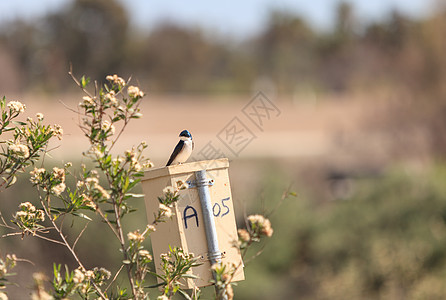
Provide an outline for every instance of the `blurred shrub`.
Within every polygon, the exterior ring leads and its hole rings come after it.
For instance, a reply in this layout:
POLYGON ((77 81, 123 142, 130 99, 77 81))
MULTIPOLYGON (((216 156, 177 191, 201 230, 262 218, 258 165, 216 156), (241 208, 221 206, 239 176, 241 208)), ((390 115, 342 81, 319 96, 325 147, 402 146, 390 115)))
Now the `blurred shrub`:
MULTIPOLYGON (((262 256, 263 266, 247 266, 247 278, 257 277, 239 285, 237 292, 246 299, 268 299, 272 297, 279 299, 293 298, 302 299, 443 299, 446 289, 443 283, 446 277, 446 188, 443 183, 446 179, 446 167, 436 167, 425 174, 413 174, 400 171, 390 171, 380 179, 362 180, 356 193, 352 199, 317 206, 302 198, 284 203, 271 219, 278 233, 273 238, 271 245, 262 256)), ((272 194, 274 187, 268 187, 272 194)))

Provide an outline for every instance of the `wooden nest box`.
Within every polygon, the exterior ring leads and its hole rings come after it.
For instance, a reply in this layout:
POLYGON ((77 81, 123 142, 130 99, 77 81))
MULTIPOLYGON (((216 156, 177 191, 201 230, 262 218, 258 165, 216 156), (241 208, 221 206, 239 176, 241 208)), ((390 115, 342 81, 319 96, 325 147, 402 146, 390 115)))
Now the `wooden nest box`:
POLYGON ((179 198, 172 209, 173 215, 171 219, 157 225, 155 232, 151 233, 151 237, 154 261, 157 273, 162 272, 160 255, 169 251, 169 246, 182 248, 187 253, 192 254, 199 259, 200 266, 192 268, 191 274, 198 276, 198 279, 186 279, 184 283, 186 288, 201 287, 211 285, 210 281, 213 277, 211 270, 211 261, 215 262, 212 249, 218 243, 218 258, 223 264, 239 266, 232 281, 244 280, 243 263, 239 250, 234 246, 234 242, 238 240, 233 203, 228 172, 229 165, 228 158, 220 159, 187 163, 154 169, 146 172, 142 182, 142 187, 144 192, 148 223, 152 223, 159 208, 159 197, 163 196, 163 189, 168 186, 176 187, 178 181, 185 181, 189 187, 179 191, 179 198), (214 244, 209 245, 209 224, 213 222, 216 234, 214 244), (208 206, 203 208, 203 204, 200 198, 208 198, 207 202, 208 206), (203 175, 206 180, 199 179, 203 175))

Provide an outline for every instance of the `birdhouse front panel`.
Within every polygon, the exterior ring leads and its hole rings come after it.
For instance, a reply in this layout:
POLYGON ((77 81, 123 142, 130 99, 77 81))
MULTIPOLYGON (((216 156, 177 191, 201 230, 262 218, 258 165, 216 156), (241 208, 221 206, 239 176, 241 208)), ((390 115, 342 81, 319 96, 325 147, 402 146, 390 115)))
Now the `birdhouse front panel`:
POLYGON ((233 265, 238 267, 234 277, 234 281, 244 280, 242 259, 238 249, 233 246, 237 239, 237 232, 228 172, 229 164, 227 158, 218 160, 204 161, 166 167, 147 171, 142 182, 145 197, 147 213, 149 223, 153 222, 154 216, 158 209, 159 204, 158 197, 162 195, 162 190, 167 186, 175 187, 177 182, 181 180, 188 183, 188 188, 178 192, 180 196, 174 208, 175 216, 166 222, 158 225, 156 230, 151 236, 154 260, 157 272, 161 272, 160 265, 160 255, 169 251, 169 245, 173 247, 180 247, 189 254, 192 253, 198 258, 201 265, 192 269, 192 274, 197 275, 198 279, 188 279, 184 284, 189 288, 205 286, 209 285, 212 278, 211 265, 208 254, 208 248, 201 204, 196 184, 195 172, 204 169, 206 173, 214 220, 217 233, 219 250, 222 255, 222 262, 229 267, 233 265))

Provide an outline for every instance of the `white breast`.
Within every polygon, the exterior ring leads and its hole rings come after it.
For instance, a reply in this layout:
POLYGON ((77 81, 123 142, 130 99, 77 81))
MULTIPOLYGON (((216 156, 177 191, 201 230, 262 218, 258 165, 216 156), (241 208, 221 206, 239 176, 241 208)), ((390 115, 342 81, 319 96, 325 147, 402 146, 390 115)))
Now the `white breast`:
POLYGON ((190 138, 182 140, 184 141, 184 146, 182 150, 176 157, 173 162, 172 164, 185 163, 187 160, 190 156, 192 152, 192 141, 190 138))

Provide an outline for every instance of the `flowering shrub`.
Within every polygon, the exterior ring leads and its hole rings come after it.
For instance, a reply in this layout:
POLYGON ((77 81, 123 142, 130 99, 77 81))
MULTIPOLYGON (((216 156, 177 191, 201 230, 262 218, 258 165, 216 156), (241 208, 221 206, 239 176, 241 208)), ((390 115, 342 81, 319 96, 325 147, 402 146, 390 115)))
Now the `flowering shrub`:
POLYGON ((40 209, 36 209, 34 205, 33 206, 30 202, 20 203, 20 209, 13 217, 13 223, 15 224, 22 230, 23 234, 28 233, 34 234, 38 229, 42 229, 45 227, 38 223, 45 221, 44 211, 40 209))
MULTIPOLYGON (((251 215, 247 217, 247 229, 238 229, 238 240, 234 242, 234 246, 241 252, 242 258, 246 258, 247 250, 256 242, 260 242, 262 237, 271 237, 273 233, 270 220, 261 215, 251 215)), ((214 275, 213 283, 215 284, 217 292, 217 299, 223 299, 232 300, 234 296, 234 292, 232 286, 234 284, 232 281, 236 272, 242 265, 242 263, 237 264, 229 264, 217 263, 212 266, 212 270, 214 275)), ((261 253, 259 252, 254 257, 261 253)))
POLYGON ((160 275, 156 275, 163 281, 164 288, 162 297, 169 299, 179 290, 183 295, 188 295, 180 289, 181 284, 180 280, 183 278, 196 278, 195 276, 188 273, 192 267, 200 265, 199 264, 192 254, 188 254, 184 252, 181 248, 173 247, 175 248, 170 247, 169 252, 165 254, 161 254, 162 268, 164 274, 160 275))
MULTIPOLYGON (((36 121, 29 117, 26 122, 13 121, 25 110, 25 106, 17 101, 6 102, 4 98, 0 101, 1 115, 0 133, 11 131, 13 139, 2 141, 0 173, 3 179, 0 188, 7 188, 15 182, 15 173, 24 171, 27 166, 34 165, 30 173, 30 181, 39 193, 38 205, 27 202, 21 203, 9 225, 2 216, 0 225, 11 231, 4 236, 17 235, 25 236, 29 235, 64 246, 79 265, 76 269, 62 271, 62 265, 54 265, 51 291, 46 290, 45 283, 50 280, 42 273, 34 274, 35 285, 33 299, 65 299, 76 294, 84 299, 98 298, 103 299, 149 299, 149 288, 146 283, 147 275, 157 276, 161 283, 151 287, 162 287, 162 294, 158 299, 169 299, 178 292, 188 299, 198 299, 200 294, 198 289, 193 290, 191 296, 182 289, 182 279, 194 277, 189 270, 198 264, 194 256, 176 247, 171 247, 169 251, 161 256, 163 274, 156 274, 150 271, 153 258, 149 250, 144 248, 143 242, 154 231, 159 223, 168 221, 173 215, 173 208, 179 197, 179 191, 188 187, 186 182, 180 180, 173 186, 166 187, 159 199, 159 210, 154 212, 155 220, 142 231, 138 230, 127 232, 122 225, 122 219, 134 210, 129 200, 144 196, 133 192, 134 187, 139 183, 145 171, 154 165, 142 154, 148 145, 144 141, 121 153, 112 153, 112 149, 130 121, 141 117, 139 105, 144 94, 137 86, 129 86, 127 81, 116 75, 106 76, 107 83, 100 88, 95 83, 93 92, 89 91, 89 79, 83 77, 79 80, 71 76, 85 94, 78 105, 79 113, 82 117, 80 127, 90 143, 89 149, 82 154, 93 162, 94 168, 88 168, 83 164, 76 170, 71 163, 49 169, 42 166, 37 168, 36 163, 45 152, 46 146, 52 137, 62 138, 63 130, 59 125, 52 126, 43 124, 44 116, 40 112, 36 116, 36 121), (63 220, 68 215, 81 219, 104 222, 113 234, 122 254, 121 267, 113 274, 100 265, 90 270, 86 268, 74 249, 90 222, 78 233, 73 242, 69 242, 62 230, 63 220), (126 270, 128 281, 123 287, 116 280, 122 270, 126 270), (73 187, 67 184, 67 177, 73 177, 76 183, 73 187), (56 238, 45 235, 51 231, 56 232, 56 238), (96 213, 86 215, 87 210, 96 213)), ((240 232, 239 243, 234 244, 242 251, 263 236, 271 237, 273 231, 269 220, 259 215, 248 217, 249 229, 240 232)), ((217 298, 232 296, 232 275, 239 266, 229 268, 214 266, 213 271, 216 275, 215 283, 223 291, 217 298)), ((5 260, 0 260, 0 284, 17 261, 15 256, 7 256, 5 260)), ((0 297, 6 297, 5 293, 0 293, 0 297)))
POLYGON ((5 258, 0 258, 0 299, 7 299, 7 297, 5 293, 1 291, 1 290, 5 288, 7 281, 7 277, 11 276, 12 275, 10 271, 16 266, 17 261, 17 257, 13 254, 12 255, 8 254, 5 258))
POLYGON ((62 277, 61 270, 61 265, 54 265, 53 272, 54 278, 52 282, 55 298, 59 299, 63 299, 76 293, 84 299, 88 299, 90 294, 95 294, 95 288, 101 286, 110 278, 111 274, 109 271, 103 268, 95 268, 92 270, 84 270, 80 268, 70 272, 66 266, 65 269, 65 275, 62 277))
MULTIPOLYGON (((4 189, 8 188, 16 182, 16 174, 25 171, 27 167, 34 164, 45 154, 47 145, 52 137, 56 137, 61 138, 63 131, 59 125, 52 126, 43 124, 44 117, 42 113, 36 114, 36 121, 29 117, 26 121, 19 121, 18 118, 26 111, 26 106, 18 101, 11 101, 7 102, 4 96, 0 101, 0 135, 9 133, 10 139, 0 139, 1 152, 0 150, 0 192, 4 189)), ((39 223, 45 220, 44 210, 38 209, 28 201, 19 205, 20 210, 14 215, 12 221, 21 231, 22 236, 25 234, 31 234, 35 235, 37 231, 45 227, 39 223)), ((4 259, 0 257, 0 289, 4 288, 11 274, 11 269, 15 267, 17 260, 16 255, 7 255, 4 259)), ((3 217, 0 212, 3 227, 12 229, 12 226, 7 225, 3 217)), ((0 291, 0 299, 7 299, 7 295, 0 291)))
POLYGON ((129 244, 127 248, 128 256, 128 260, 123 262, 127 265, 135 266, 132 269, 132 275, 135 279, 136 289, 136 298, 143 298, 146 296, 146 292, 144 290, 145 277, 149 271, 149 265, 152 261, 152 256, 148 250, 144 249, 142 243, 147 237, 150 233, 156 231, 156 227, 152 225, 148 225, 142 233, 137 230, 133 232, 128 232, 127 237, 129 244))
POLYGON ((4 97, 0 101, 1 116, 0 123, 0 135, 8 132, 12 132, 12 138, 5 140, 0 140, 1 150, 0 154, 1 158, 0 163, 0 175, 2 180, 0 183, 0 188, 7 188, 16 182, 16 173, 24 171, 26 167, 37 162, 43 153, 44 153, 50 139, 54 136, 61 138, 63 133, 62 128, 58 125, 51 126, 43 124, 44 117, 41 112, 36 115, 37 122, 30 117, 25 122, 16 120, 25 110, 26 106, 18 101, 11 101, 7 103, 4 97))

